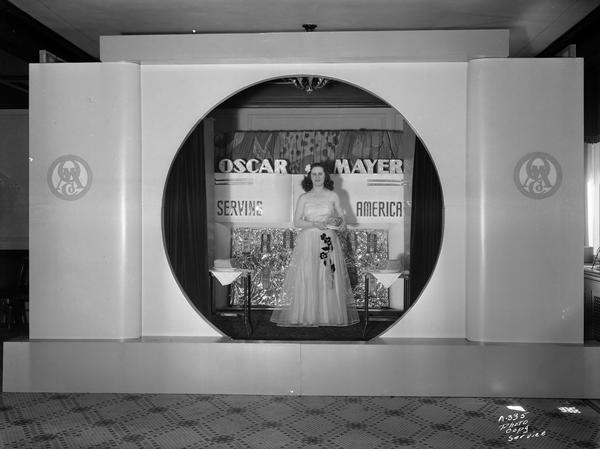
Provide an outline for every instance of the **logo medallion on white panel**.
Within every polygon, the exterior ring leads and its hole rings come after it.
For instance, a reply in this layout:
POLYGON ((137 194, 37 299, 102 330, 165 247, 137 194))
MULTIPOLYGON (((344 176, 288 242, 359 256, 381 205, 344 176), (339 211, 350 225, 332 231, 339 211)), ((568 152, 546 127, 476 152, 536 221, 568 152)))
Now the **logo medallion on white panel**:
POLYGON ((82 197, 90 189, 92 182, 92 172, 87 162, 80 157, 73 155, 66 155, 58 158, 51 165, 48 171, 48 184, 51 191, 54 195, 63 200, 76 200, 82 197))
POLYGON ((562 180, 562 170, 557 160, 549 154, 541 152, 535 152, 526 155, 516 164, 514 172, 514 181, 517 188, 523 195, 533 199, 543 199, 552 196, 560 187, 562 180))

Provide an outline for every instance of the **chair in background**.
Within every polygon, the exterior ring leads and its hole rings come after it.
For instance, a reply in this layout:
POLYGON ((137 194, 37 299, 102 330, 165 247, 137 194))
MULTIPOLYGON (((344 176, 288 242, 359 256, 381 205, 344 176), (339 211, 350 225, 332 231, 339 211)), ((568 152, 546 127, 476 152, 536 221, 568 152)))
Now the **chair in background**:
POLYGON ((28 295, 28 259, 26 251, 10 251, 0 251, 0 326, 4 327, 11 330, 18 326, 26 325, 28 321, 27 313, 28 295))

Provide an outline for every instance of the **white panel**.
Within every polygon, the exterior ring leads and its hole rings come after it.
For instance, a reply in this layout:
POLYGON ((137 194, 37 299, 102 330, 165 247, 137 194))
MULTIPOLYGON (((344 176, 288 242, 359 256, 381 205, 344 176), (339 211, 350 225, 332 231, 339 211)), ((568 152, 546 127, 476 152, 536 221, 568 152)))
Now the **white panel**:
MULTIPOLYGON (((140 159, 140 99, 139 66, 130 63, 92 64, 54 64, 30 65, 30 338, 126 338, 140 336, 140 291, 141 234, 140 159), (66 155, 74 155, 87 163, 76 177, 62 176, 82 185, 91 180, 87 193, 77 199, 61 199, 51 192, 48 175, 57 159, 66 155)), ((52 171, 51 182, 60 182, 59 171, 52 171)), ((75 168, 70 161, 63 168, 75 168)))
POLYGON ((411 396, 522 397, 600 398, 600 347, 538 344, 503 344, 487 345, 471 344, 462 340, 391 340, 365 344, 231 342, 214 339, 171 339, 125 342, 59 341, 4 342, 4 368, 2 392, 93 392, 308 395, 386 395, 411 396))
MULTIPOLYGON (((100 36, 100 60, 105 61, 129 61, 149 64, 190 63, 205 64, 258 63, 335 63, 416 61, 421 62, 464 62, 474 58, 508 56, 508 30, 432 30, 290 33, 216 34, 100 36)), ((315 73, 302 68, 296 74, 315 73)))
MULTIPOLYGON (((481 60, 469 63, 468 158, 468 223, 467 256, 468 338, 481 341, 555 342, 582 343, 583 321, 582 260, 583 228, 583 69, 582 60, 567 58, 551 59, 481 60), (534 152, 542 152, 550 155, 556 163, 549 164, 548 185, 554 185, 553 170, 562 169, 562 183, 554 194, 544 199, 534 199, 523 194, 518 188, 514 178, 515 169, 523 157, 534 152)), ((543 180, 543 172, 531 169, 532 179, 543 180)), ((525 165, 519 174, 527 173, 525 165)))
POLYGON ((19 376, 14 369, 7 369, 2 384, 14 391, 79 392, 197 393, 204 394, 219 392, 223 394, 296 394, 300 387, 300 347, 296 344, 266 345, 237 343, 221 344, 215 339, 196 340, 128 342, 92 342, 88 341, 38 342, 6 348, 5 358, 9 364, 22 370, 19 376))
POLYGON ((600 393, 600 384, 594 382, 594 376, 600 367, 600 348, 589 348, 554 345, 471 345, 462 341, 393 341, 386 345, 372 344, 364 346, 352 345, 303 345, 302 350, 302 392, 307 395, 356 395, 432 396, 541 397, 595 397, 600 393))
POLYGON ((385 336, 461 337, 465 336, 464 289, 465 218, 464 199, 465 192, 466 104, 466 63, 426 63, 420 64, 348 64, 298 65, 174 66, 142 66, 143 140, 143 211, 144 233, 143 289, 144 293, 143 323, 145 335, 219 336, 210 324, 200 318, 184 296, 172 275, 164 251, 161 223, 162 194, 168 170, 177 150, 197 122, 224 99, 260 81, 293 74, 298 71, 314 73, 342 80, 363 88, 386 101, 403 115, 407 122, 423 140, 432 155, 440 176, 446 208, 444 240, 441 257, 433 277, 419 301, 402 320, 387 332, 385 336))
MULTIPOLYGON (((398 321, 395 325, 387 330, 382 336, 386 338, 428 338, 442 336, 453 338, 464 338, 465 334, 465 238, 465 210, 463 205, 452 205, 445 204, 444 229, 441 252, 432 276, 417 301, 398 321)), ((448 195, 443 196, 447 199, 448 195)))

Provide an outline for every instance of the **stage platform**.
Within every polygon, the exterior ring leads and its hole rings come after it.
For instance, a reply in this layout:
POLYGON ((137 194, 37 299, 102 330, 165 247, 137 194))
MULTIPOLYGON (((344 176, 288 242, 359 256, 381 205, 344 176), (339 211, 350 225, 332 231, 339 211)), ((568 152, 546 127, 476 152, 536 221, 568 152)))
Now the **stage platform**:
POLYGON ((535 397, 600 398, 600 345, 530 344, 507 343, 479 344, 457 339, 377 339, 367 342, 282 342, 238 341, 222 338, 147 337, 140 340, 127 341, 85 340, 28 340, 4 342, 3 392, 186 393, 215 394, 304 395, 363 395, 471 397, 535 397))

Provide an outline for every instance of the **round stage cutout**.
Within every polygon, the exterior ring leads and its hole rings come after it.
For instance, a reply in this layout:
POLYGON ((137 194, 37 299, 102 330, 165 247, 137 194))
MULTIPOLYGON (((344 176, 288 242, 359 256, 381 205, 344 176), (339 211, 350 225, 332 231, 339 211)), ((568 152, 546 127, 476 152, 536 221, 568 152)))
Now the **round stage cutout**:
MULTIPOLYGON (((171 269, 181 288, 195 309, 224 334, 234 339, 354 341, 374 339, 397 321, 417 300, 433 272, 440 252, 443 229, 443 196, 439 176, 428 150, 403 116, 384 101, 365 91, 342 81, 316 76, 298 75, 266 81, 249 87, 225 100, 196 125, 177 152, 168 174, 163 199, 163 237, 171 269), (340 307, 351 317, 355 307, 359 322, 314 318, 281 326, 271 321, 274 311, 288 310, 297 287, 291 288, 291 261, 308 260, 302 249, 309 232, 294 228, 294 216, 307 217, 296 211, 306 178, 311 180, 318 171, 326 172, 333 182, 330 216, 340 209, 348 226, 313 233, 322 240, 313 265, 325 264, 319 281, 326 273, 336 291, 343 289, 336 279, 349 279, 351 304, 340 307), (310 168, 317 162, 322 163, 322 168, 310 168)), ((335 316, 335 308, 316 316, 335 316)), ((340 295, 324 295, 332 301, 340 301, 340 295)), ((315 179, 316 192, 326 192, 315 179)))

